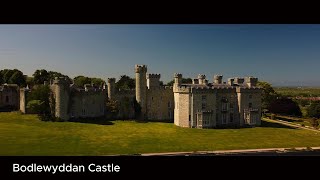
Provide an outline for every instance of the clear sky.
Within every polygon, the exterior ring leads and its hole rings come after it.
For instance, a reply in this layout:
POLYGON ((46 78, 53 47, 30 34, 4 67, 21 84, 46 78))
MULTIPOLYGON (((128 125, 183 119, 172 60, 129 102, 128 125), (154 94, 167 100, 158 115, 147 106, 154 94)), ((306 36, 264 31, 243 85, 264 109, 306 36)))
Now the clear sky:
POLYGON ((207 24, 165 25, 160 24, 156 25, 0 25, 0 69, 9 68, 16 68, 31 76, 36 69, 43 69, 57 71, 72 77, 79 75, 103 78, 114 77, 118 79, 120 75, 124 74, 134 77, 134 64, 147 64, 149 73, 161 73, 161 78, 165 83, 172 79, 174 72, 182 73, 184 77, 196 77, 198 73, 205 74, 210 83, 214 74, 224 74, 224 82, 228 77, 253 75, 274 85, 320 86, 320 25, 296 25, 292 24, 274 25, 270 24, 258 25, 233 24, 228 25, 218 24, 207 24))

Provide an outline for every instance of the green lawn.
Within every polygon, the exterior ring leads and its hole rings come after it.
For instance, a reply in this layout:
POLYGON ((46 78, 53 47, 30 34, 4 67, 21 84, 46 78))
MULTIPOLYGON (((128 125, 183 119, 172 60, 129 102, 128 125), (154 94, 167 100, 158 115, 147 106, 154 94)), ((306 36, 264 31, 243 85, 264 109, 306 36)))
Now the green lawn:
POLYGON ((285 147, 283 148, 320 146, 320 133, 299 129, 295 129, 285 126, 265 121, 263 121, 263 127, 235 129, 193 129, 176 127, 173 123, 160 123, 156 122, 142 123, 131 121, 115 121, 104 123, 106 125, 85 123, 65 122, 43 122, 37 119, 36 115, 21 115, 18 113, 0 113, 0 155, 99 155, 122 154, 150 153, 157 152, 192 151, 241 149, 285 147))

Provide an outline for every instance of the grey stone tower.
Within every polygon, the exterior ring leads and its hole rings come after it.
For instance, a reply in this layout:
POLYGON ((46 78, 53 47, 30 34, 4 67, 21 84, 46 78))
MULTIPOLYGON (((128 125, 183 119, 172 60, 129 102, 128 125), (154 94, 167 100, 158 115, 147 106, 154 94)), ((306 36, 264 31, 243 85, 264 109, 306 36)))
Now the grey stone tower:
POLYGON ((107 86, 108 90, 108 98, 110 99, 114 99, 115 89, 115 78, 108 78, 107 84, 108 82, 107 86))
POLYGON ((69 96, 70 86, 66 80, 65 78, 58 78, 56 77, 53 83, 53 89, 55 96, 55 117, 59 118, 63 120, 69 120, 68 108, 69 102, 69 96))
POLYGON ((198 76, 198 80, 199 84, 207 84, 205 82, 206 78, 207 77, 203 74, 199 74, 198 76))
POLYGON ((141 113, 140 118, 141 120, 145 120, 147 117, 146 107, 147 103, 147 84, 146 80, 147 66, 145 65, 135 65, 136 83, 136 101, 140 104, 141 108, 141 113))
POLYGON ((160 85, 160 79, 161 75, 159 74, 147 74, 147 85, 148 89, 154 88, 158 88, 160 85))
POLYGON ((222 80, 223 76, 221 75, 214 75, 214 83, 217 84, 222 84, 222 80))
POLYGON ((178 73, 175 73, 174 76, 174 85, 176 86, 180 86, 182 82, 182 74, 178 73))

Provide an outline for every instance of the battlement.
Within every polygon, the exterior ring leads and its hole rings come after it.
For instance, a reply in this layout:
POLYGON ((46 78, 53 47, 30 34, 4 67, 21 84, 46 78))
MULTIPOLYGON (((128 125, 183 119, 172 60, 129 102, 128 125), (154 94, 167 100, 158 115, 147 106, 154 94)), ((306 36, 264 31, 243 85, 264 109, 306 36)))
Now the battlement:
POLYGON ((138 73, 144 73, 142 72, 146 73, 147 71, 147 66, 145 65, 135 65, 135 72, 138 73))
POLYGON ((245 78, 247 83, 257 83, 258 82, 258 78, 251 76, 245 78))
POLYGON ((180 73, 174 73, 174 78, 182 78, 182 74, 180 73))
POLYGON ((221 84, 222 82, 222 80, 223 76, 221 75, 214 75, 213 78, 213 82, 216 84, 221 84))
POLYGON ((214 79, 222 79, 223 77, 223 75, 214 75, 214 79))
POLYGON ((161 75, 159 74, 147 74, 147 79, 152 79, 150 78, 155 79, 160 79, 161 75))
POLYGON ((234 83, 237 84, 243 84, 244 82, 244 78, 240 77, 235 77, 234 79, 234 83))
POLYGON ((206 75, 202 74, 199 74, 198 77, 198 79, 206 79, 206 75))
POLYGON ((109 83, 115 83, 116 79, 114 78, 108 78, 107 81, 109 83))
POLYGON ((67 78, 65 77, 55 77, 55 80, 52 82, 55 84, 60 84, 67 83, 67 78))

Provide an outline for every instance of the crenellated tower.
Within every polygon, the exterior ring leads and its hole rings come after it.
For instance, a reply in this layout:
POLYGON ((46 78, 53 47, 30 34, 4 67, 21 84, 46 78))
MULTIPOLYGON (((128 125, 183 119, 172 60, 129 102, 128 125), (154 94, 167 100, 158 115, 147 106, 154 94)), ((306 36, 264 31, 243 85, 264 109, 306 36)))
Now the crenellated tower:
POLYGON ((214 84, 222 84, 222 80, 223 76, 221 75, 214 75, 214 81, 213 79, 214 84))
POLYGON ((140 119, 145 120, 147 117, 147 109, 146 105, 147 105, 146 101, 147 95, 147 79, 146 81, 147 66, 145 65, 135 65, 136 83, 136 101, 140 104, 141 110, 140 119))
POLYGON ((69 104, 70 85, 67 81, 66 78, 60 77, 61 78, 56 77, 53 83, 53 87, 52 88, 54 93, 55 101, 55 117, 59 118, 63 120, 69 120, 68 108, 69 104))
POLYGON ((180 86, 182 82, 182 74, 178 73, 175 73, 174 76, 174 85, 176 86, 180 86))
POLYGON ((147 85, 148 89, 154 88, 158 88, 160 85, 160 79, 161 75, 159 74, 147 74, 147 85))
POLYGON ((198 77, 198 83, 201 84, 206 84, 206 76, 203 74, 199 74, 198 77))
POLYGON ((109 99, 113 99, 115 94, 115 78, 108 78, 107 83, 108 93, 108 97, 109 99))

